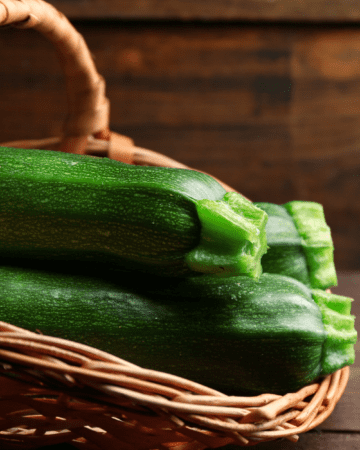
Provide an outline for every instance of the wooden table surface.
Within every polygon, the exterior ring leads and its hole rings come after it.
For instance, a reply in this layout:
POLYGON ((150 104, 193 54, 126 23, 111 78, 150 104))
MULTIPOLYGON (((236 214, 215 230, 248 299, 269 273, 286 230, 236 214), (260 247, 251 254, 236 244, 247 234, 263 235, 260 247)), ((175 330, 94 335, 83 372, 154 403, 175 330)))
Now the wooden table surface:
MULTIPOLYGON (((356 360, 350 371, 350 378, 346 389, 341 399, 330 417, 322 424, 313 430, 300 435, 300 439, 297 443, 293 443, 284 439, 260 444, 254 447, 259 450, 353 450, 360 449, 360 341, 356 345, 356 360)), ((333 289, 333 292, 353 298, 354 302, 352 306, 352 314, 359 318, 354 326, 359 330, 360 310, 360 272, 342 272, 338 274, 339 285, 333 289)), ((42 447, 43 450, 71 450, 75 448, 68 444, 58 444, 60 445, 42 447)), ((229 445, 222 450, 240 450, 241 446, 229 445)))

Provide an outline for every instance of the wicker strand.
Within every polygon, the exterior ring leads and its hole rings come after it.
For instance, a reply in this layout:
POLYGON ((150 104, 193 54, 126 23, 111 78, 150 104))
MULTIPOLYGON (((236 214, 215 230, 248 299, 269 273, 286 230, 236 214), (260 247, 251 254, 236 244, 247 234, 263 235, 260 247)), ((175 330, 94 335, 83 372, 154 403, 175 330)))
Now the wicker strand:
POLYGON ((230 397, 206 387, 178 377, 128 364, 118 358, 87 346, 62 339, 36 334, 0 321, 0 372, 8 377, 0 377, 0 445, 11 446, 11 442, 27 446, 34 442, 38 445, 46 443, 70 442, 77 447, 86 449, 115 447, 128 448, 179 448, 195 448, 218 447, 233 443, 243 446, 249 446, 284 437, 296 443, 300 433, 312 428, 330 414, 345 388, 348 378, 348 367, 294 393, 283 396, 268 394, 251 397, 230 397), (25 378, 30 374, 33 378, 29 384, 25 378), (66 376, 72 376, 72 384, 66 376))

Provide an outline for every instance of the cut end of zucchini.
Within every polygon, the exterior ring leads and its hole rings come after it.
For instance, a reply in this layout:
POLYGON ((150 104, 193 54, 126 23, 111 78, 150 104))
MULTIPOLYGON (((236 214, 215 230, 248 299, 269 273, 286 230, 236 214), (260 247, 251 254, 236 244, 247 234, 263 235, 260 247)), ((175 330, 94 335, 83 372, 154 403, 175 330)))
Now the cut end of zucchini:
POLYGON ((322 361, 322 371, 321 375, 328 375, 345 366, 353 364, 355 359, 355 353, 354 346, 357 340, 357 333, 354 327, 355 316, 350 314, 352 298, 350 298, 330 293, 321 290, 315 289, 312 292, 314 301, 318 306, 322 314, 322 319, 327 336, 323 346, 322 361))
POLYGON ((292 217, 295 225, 303 241, 303 248, 306 258, 308 267, 311 286, 315 289, 325 289, 337 285, 337 278, 333 256, 334 248, 330 229, 325 220, 323 206, 317 202, 297 201, 293 201, 283 205, 292 217))
POLYGON ((201 235, 199 245, 187 254, 186 261, 191 269, 198 272, 215 274, 221 276, 245 275, 258 280, 262 272, 261 263, 261 258, 267 250, 267 244, 265 228, 267 220, 267 214, 238 193, 228 192, 220 201, 208 200, 199 200, 196 204, 197 211, 201 225, 201 235))

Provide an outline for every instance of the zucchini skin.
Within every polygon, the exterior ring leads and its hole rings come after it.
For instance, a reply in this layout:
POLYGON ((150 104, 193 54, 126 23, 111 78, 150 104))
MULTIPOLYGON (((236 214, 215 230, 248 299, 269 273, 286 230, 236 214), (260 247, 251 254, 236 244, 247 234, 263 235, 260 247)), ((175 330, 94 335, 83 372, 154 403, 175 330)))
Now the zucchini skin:
POLYGON ((263 272, 285 275, 295 279, 301 282, 310 288, 311 286, 308 267, 304 250, 303 250, 301 237, 290 215, 287 211, 284 206, 265 202, 256 202, 257 206, 267 212, 268 216, 268 220, 266 226, 266 230, 268 250, 263 256, 261 261, 263 272))
POLYGON ((254 204, 268 214, 266 229, 268 252, 262 256, 261 264, 264 272, 281 274, 295 278, 313 289, 326 289, 337 285, 337 279, 333 254, 334 249, 330 229, 326 223, 323 208, 319 203, 303 201, 292 201, 282 205, 260 202, 254 204))
POLYGON ((96 158, 53 151, 0 148, 0 256, 7 257, 54 259, 102 262, 106 264, 170 276, 186 276, 190 274, 213 273, 226 276, 233 274, 247 273, 255 278, 259 278, 261 271, 260 258, 266 250, 265 227, 266 213, 248 204, 258 215, 254 223, 250 216, 245 217, 229 204, 231 199, 242 206, 245 200, 240 194, 226 193, 223 187, 210 176, 192 170, 155 167, 133 166, 105 158, 96 158), (248 251, 249 265, 243 262, 248 251), (224 227, 217 229, 217 221, 224 227), (203 230, 208 230, 209 235, 204 234, 203 230), (205 211, 202 217, 199 211, 205 211))
MULTIPOLYGON (((288 277, 264 273, 257 282, 245 276, 221 278, 206 275, 184 279, 147 277, 137 275, 120 277, 118 272, 97 278, 79 273, 34 269, 9 265, 0 267, 0 320, 34 331, 39 330, 45 334, 65 338, 99 348, 143 367, 167 372, 193 380, 231 395, 252 394, 268 392, 281 394, 296 390, 323 375, 322 366, 331 354, 331 346, 324 352, 327 333, 322 320, 322 313, 312 297, 311 291, 301 283, 288 277)), ((350 349, 345 357, 337 355, 336 362, 330 366, 333 371, 354 361, 350 349)), ((337 336, 337 346, 341 346, 341 329, 337 336)))

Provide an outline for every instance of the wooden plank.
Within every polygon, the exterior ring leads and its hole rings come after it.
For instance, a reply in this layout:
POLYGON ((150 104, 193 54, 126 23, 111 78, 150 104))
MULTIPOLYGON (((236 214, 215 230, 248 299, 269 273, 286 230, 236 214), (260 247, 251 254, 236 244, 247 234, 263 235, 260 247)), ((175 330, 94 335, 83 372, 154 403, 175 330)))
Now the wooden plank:
MULTIPOLYGON (((299 441, 295 443, 284 439, 262 443, 254 447, 255 449, 268 450, 349 450, 354 450, 360 448, 360 433, 331 433, 315 430, 300 435, 299 441)), ((243 447, 232 445, 228 445, 222 449, 225 450, 241 450, 243 447)))
POLYGON ((352 237, 360 217, 360 209, 359 147, 360 135, 359 131, 360 93, 360 35, 358 30, 336 27, 322 30, 312 28, 303 29, 295 36, 292 54, 291 70, 293 82, 291 113, 292 154, 295 168, 294 184, 300 199, 317 201, 323 204, 332 229, 336 249, 335 256, 337 265, 343 269, 357 268, 355 253, 360 252, 360 242, 352 237), (348 233, 344 233, 344 228, 349 229, 348 233), (345 191, 347 195, 338 195, 345 191))
MULTIPOLYGON (((355 300, 352 306, 353 310, 355 311, 354 314, 359 316, 359 323, 360 321, 360 271, 343 271, 339 270, 337 274, 338 280, 338 286, 332 288, 332 292, 336 294, 352 297, 355 300)), ((360 360, 359 362, 359 368, 360 366, 360 360)))
MULTIPOLYGON (((268 450, 349 450, 355 450, 360 448, 360 434, 356 433, 330 433, 319 431, 313 431, 300 435, 300 440, 296 443, 283 439, 259 444, 253 448, 255 449, 268 450)), ((71 450, 75 448, 69 444, 57 444, 59 445, 41 447, 42 450, 71 450)), ((225 450, 240 450, 244 447, 233 445, 228 445, 225 447, 218 448, 225 450)))
MULTIPOLYGON (((111 129, 133 138, 138 146, 158 151, 193 167, 213 174, 254 200, 281 203, 295 199, 318 201, 324 205, 327 220, 333 231, 336 264, 339 269, 357 269, 360 256, 360 244, 357 225, 360 221, 359 132, 360 89, 359 32, 353 28, 325 27, 296 27, 261 25, 211 24, 207 25, 189 24, 101 23, 76 24, 94 55, 99 72, 105 77, 111 105, 111 129), (349 76, 341 76, 343 64, 349 76)), ((32 30, 0 29, 0 80, 3 92, 0 97, 1 141, 52 136, 60 134, 66 107, 62 73, 52 46, 32 30)))
MULTIPOLYGON (((360 432, 360 423, 359 419, 360 415, 360 338, 355 345, 355 363, 351 366, 349 382, 343 395, 330 417, 317 428, 318 430, 329 431, 360 432)), ((342 295, 347 296, 354 299, 351 310, 351 314, 355 316, 355 329, 360 330, 360 272, 350 271, 340 272, 338 274, 338 286, 332 289, 333 292, 342 295)))
POLYGON ((291 21, 317 21, 336 22, 343 21, 354 22, 360 19, 360 8, 358 0, 349 0, 345 2, 340 0, 304 0, 300 2, 296 0, 279 0, 275 1, 263 0, 131 0, 124 0, 120 2, 116 0, 89 0, 85 3, 79 0, 51 0, 50 2, 69 17, 73 18, 118 19, 156 19, 179 20, 220 20, 225 21, 229 20, 274 21, 284 20, 291 21))
MULTIPOLYGON (((308 160, 321 159, 333 159, 343 152, 353 153, 358 150, 358 143, 360 135, 351 132, 360 113, 360 32, 354 29, 336 28, 325 30, 312 29, 302 29, 294 41, 292 56, 292 73, 295 83, 292 93, 293 97, 292 107, 294 140, 296 144, 294 148, 294 157, 308 160), (314 141, 319 136, 324 137, 326 133, 326 139, 318 140, 318 145, 314 146, 314 141), (323 120, 325 113, 328 120, 323 120)), ((351 161, 351 166, 359 159, 354 156, 351 161)))
MULTIPOLYGON (((360 363, 357 361, 357 367, 352 366, 350 370, 350 378, 346 389, 342 397, 336 406, 333 412, 328 419, 327 419, 316 429, 326 431, 331 431, 356 432, 360 433, 360 423, 359 419, 360 409, 360 363)), ((359 361, 360 358, 360 346, 357 344, 356 354, 359 361)))
MULTIPOLYGON (((244 190, 248 182, 256 189, 262 173, 262 166, 250 159, 248 155, 255 151, 266 155, 269 160, 269 176, 278 181, 271 185, 281 189, 282 183, 279 169, 274 162, 284 159, 289 149, 288 135, 289 89, 290 36, 269 28, 267 30, 209 27, 164 26, 160 28, 139 26, 119 30, 115 26, 80 26, 96 61, 97 67, 107 80, 107 91, 112 104, 111 115, 112 129, 132 136, 138 145, 161 151, 184 162, 229 180, 244 190), (242 170, 238 173, 228 169, 235 162, 242 170), (223 148, 229 157, 224 158, 223 148)), ((55 70, 60 70, 52 51, 38 37, 34 42, 42 62, 32 49, 22 47, 24 31, 5 30, 10 34, 11 47, 4 31, 3 44, 7 63, 1 66, 2 83, 8 94, 0 100, 1 110, 6 111, 3 141, 16 138, 39 137, 39 125, 44 136, 53 131, 56 123, 55 115, 64 109, 62 86, 55 70), (15 113, 24 95, 22 80, 29 80, 26 84, 27 104, 20 107, 27 120, 15 113), (19 64, 25 76, 17 74, 19 64)))

